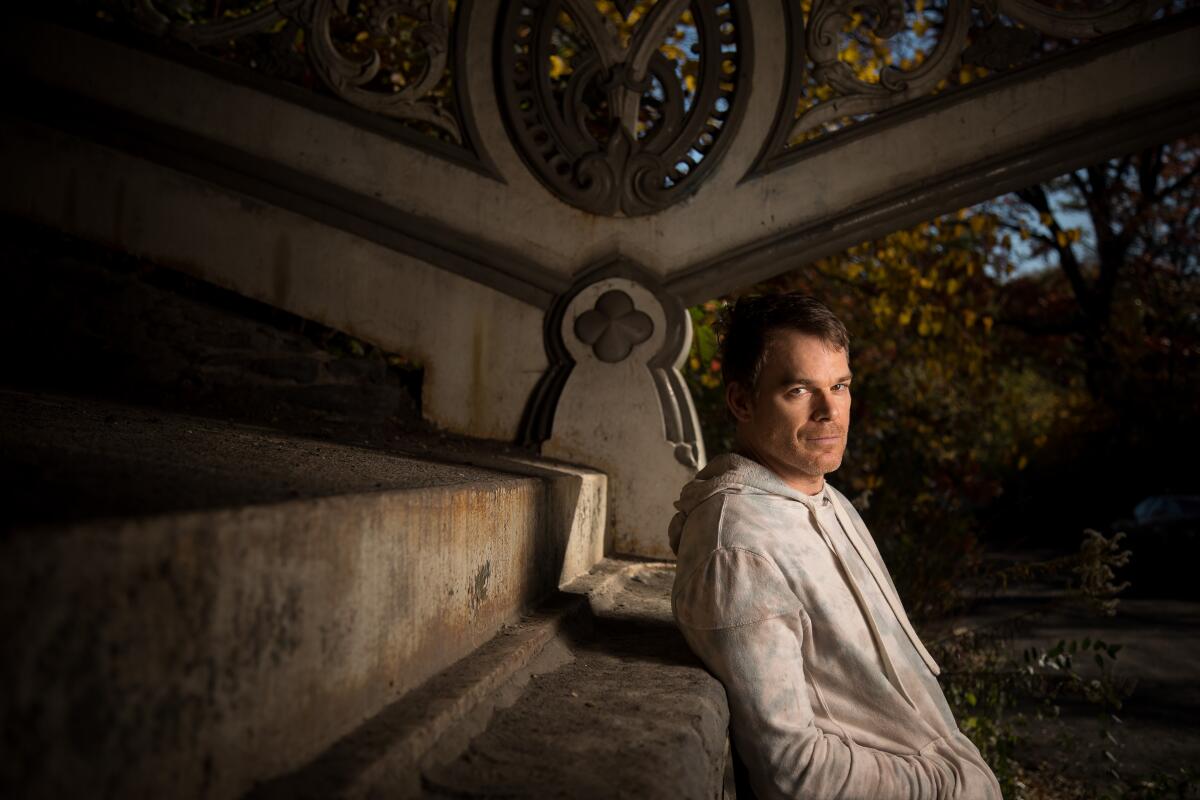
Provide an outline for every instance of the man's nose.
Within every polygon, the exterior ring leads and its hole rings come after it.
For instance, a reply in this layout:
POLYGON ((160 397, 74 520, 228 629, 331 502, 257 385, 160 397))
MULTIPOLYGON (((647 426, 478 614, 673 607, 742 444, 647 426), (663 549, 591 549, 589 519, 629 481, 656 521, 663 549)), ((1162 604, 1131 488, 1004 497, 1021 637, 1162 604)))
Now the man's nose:
POLYGON ((824 391, 814 391, 813 394, 814 403, 812 409, 812 418, 818 421, 833 421, 837 416, 837 410, 829 394, 824 391))

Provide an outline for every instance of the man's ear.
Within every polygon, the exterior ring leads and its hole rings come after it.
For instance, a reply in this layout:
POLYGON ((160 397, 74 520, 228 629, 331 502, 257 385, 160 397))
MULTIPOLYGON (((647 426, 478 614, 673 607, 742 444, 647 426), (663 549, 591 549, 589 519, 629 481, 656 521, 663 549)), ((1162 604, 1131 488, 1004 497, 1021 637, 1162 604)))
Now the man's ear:
POLYGON ((726 387, 725 398, 727 406, 731 413, 738 422, 747 422, 752 415, 752 396, 740 382, 729 382, 726 387))

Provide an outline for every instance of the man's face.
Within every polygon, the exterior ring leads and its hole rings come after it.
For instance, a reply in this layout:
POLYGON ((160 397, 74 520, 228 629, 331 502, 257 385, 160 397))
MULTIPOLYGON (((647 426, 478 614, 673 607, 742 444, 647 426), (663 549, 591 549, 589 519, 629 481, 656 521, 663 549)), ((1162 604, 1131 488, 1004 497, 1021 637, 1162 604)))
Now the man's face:
POLYGON ((738 421, 738 438, 755 458, 778 474, 792 487, 810 494, 818 493, 823 486, 823 475, 839 468, 845 448, 850 419, 850 371, 846 351, 834 348, 819 338, 792 330, 780 329, 768 336, 765 361, 754 393, 734 382, 727 388, 726 400, 738 421))

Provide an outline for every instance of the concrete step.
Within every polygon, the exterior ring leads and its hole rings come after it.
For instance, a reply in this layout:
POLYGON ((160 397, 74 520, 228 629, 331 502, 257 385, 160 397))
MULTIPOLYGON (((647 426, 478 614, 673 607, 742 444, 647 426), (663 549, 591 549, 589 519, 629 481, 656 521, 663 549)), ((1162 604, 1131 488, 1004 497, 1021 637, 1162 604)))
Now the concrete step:
POLYGON ((728 712, 722 687, 694 658, 671 620, 669 595, 673 572, 672 564, 607 559, 566 587, 554 600, 398 702, 300 770, 257 787, 247 800, 315 800, 319 798, 720 798, 725 790, 728 712))
POLYGON ((0 646, 4 653, 0 717, 4 720, 0 796, 237 797, 269 777, 297 770, 446 667, 487 642, 502 628, 603 556, 605 476, 561 465, 458 452, 456 464, 307 439, 263 429, 91 400, 0 390, 0 499, 6 512, 0 546, 0 646))

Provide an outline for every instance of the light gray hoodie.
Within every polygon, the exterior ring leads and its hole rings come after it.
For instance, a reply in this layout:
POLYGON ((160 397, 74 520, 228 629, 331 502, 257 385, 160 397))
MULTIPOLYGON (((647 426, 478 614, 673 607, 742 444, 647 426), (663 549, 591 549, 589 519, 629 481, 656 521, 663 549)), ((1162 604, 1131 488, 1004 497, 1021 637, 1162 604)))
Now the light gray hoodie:
POLYGON ((912 628, 871 535, 850 502, 827 482, 816 496, 794 490, 768 468, 738 454, 717 456, 682 490, 668 534, 678 562, 672 597, 674 616, 689 645, 726 688, 731 716, 731 734, 759 798, 811 798, 815 800, 891 800, 895 798, 1001 800, 999 785, 976 748, 958 728, 935 676, 940 670, 912 628))

